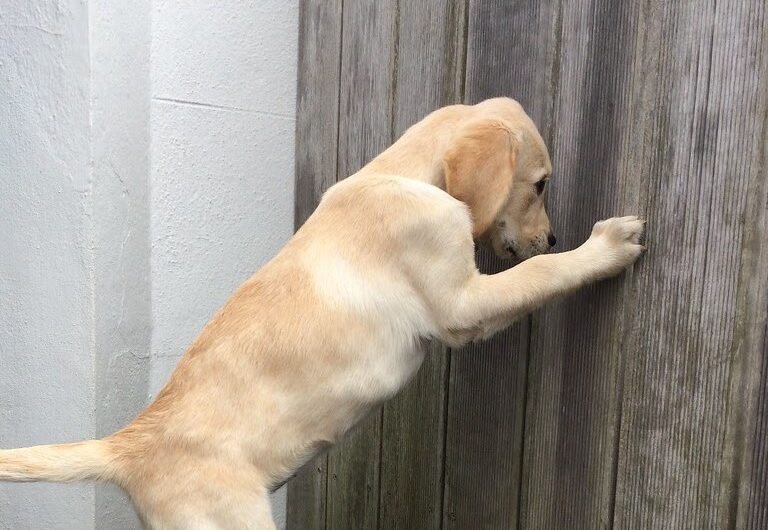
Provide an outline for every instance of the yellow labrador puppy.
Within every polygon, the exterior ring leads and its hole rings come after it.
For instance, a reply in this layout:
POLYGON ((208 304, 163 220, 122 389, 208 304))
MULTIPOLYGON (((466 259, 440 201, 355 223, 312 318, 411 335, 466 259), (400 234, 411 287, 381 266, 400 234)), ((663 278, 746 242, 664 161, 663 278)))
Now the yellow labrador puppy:
POLYGON ((555 243, 544 206, 552 167, 543 139, 518 102, 500 97, 472 106, 456 105, 437 110, 408 130, 396 143, 357 173, 327 190, 314 214, 276 257, 242 285, 195 339, 157 399, 126 428, 102 440, 0 451, 0 479, 15 481, 69 481, 90 479, 115 482, 129 493, 147 527, 154 529, 274 529, 267 494, 322 449, 337 441, 367 413, 400 390, 422 365, 421 338, 436 338, 454 346, 491 335, 542 304, 596 280, 618 274, 640 256, 643 222, 632 216, 597 222, 589 239, 574 251, 541 255, 555 243), (499 256, 521 262, 500 274, 481 275, 474 262, 474 240, 487 242, 499 256))

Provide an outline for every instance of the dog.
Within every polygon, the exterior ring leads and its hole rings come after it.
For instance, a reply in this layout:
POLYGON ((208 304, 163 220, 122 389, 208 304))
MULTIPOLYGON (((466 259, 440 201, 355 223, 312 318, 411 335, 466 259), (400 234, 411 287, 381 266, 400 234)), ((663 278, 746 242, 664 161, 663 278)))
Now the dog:
POLYGON ((547 253, 555 243, 545 206, 552 170, 547 148, 531 119, 516 101, 497 97, 472 106, 457 105, 440 108, 406 131, 397 142, 352 176, 327 189, 315 212, 273 259, 235 291, 191 345, 156 400, 125 428, 101 440, 0 451, 0 479, 8 481, 111 481, 129 494, 146 528, 158 530, 195 529, 275 529, 267 493, 340 438, 373 409, 397 393, 415 374, 424 360, 423 339, 438 339, 453 347, 490 336, 541 305, 589 283, 621 273, 642 254, 643 221, 633 216, 598 221, 587 241, 573 251, 547 253), (499 256, 516 264, 499 274, 481 275, 474 260, 475 242, 489 246, 499 256))

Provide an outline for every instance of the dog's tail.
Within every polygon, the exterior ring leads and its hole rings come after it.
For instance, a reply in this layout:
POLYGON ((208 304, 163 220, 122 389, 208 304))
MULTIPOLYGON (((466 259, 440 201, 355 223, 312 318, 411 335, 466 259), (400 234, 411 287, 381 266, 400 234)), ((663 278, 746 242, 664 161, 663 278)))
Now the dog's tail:
POLYGON ((101 440, 90 440, 82 442, 59 445, 47 445, 7 450, 0 450, 0 481, 28 482, 37 481, 66 482, 82 480, 111 480, 113 476, 115 457, 108 444, 101 440))

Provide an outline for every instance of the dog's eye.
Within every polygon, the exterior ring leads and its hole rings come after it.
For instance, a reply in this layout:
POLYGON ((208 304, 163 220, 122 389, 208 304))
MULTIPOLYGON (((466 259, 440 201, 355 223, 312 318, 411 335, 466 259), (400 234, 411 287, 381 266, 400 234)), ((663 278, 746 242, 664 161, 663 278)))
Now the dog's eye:
POLYGON ((535 183, 535 185, 536 193, 540 195, 541 194, 542 194, 545 188, 546 184, 546 179, 542 179, 535 183))

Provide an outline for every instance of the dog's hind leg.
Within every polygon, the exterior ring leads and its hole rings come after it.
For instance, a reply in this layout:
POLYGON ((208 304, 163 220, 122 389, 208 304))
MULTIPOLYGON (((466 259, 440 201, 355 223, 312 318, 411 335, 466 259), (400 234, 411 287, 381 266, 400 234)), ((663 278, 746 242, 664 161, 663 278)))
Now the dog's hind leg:
POLYGON ((195 459, 177 459, 170 468, 176 472, 151 475, 139 485, 130 487, 130 493, 149 530, 277 530, 272 517, 269 496, 260 476, 248 467, 195 459))
POLYGON ((276 530, 276 526, 272 517, 269 499, 267 495, 240 494, 223 491, 214 498, 209 498, 192 506, 186 504, 173 511, 162 515, 154 514, 147 514, 145 518, 147 530, 276 530))

